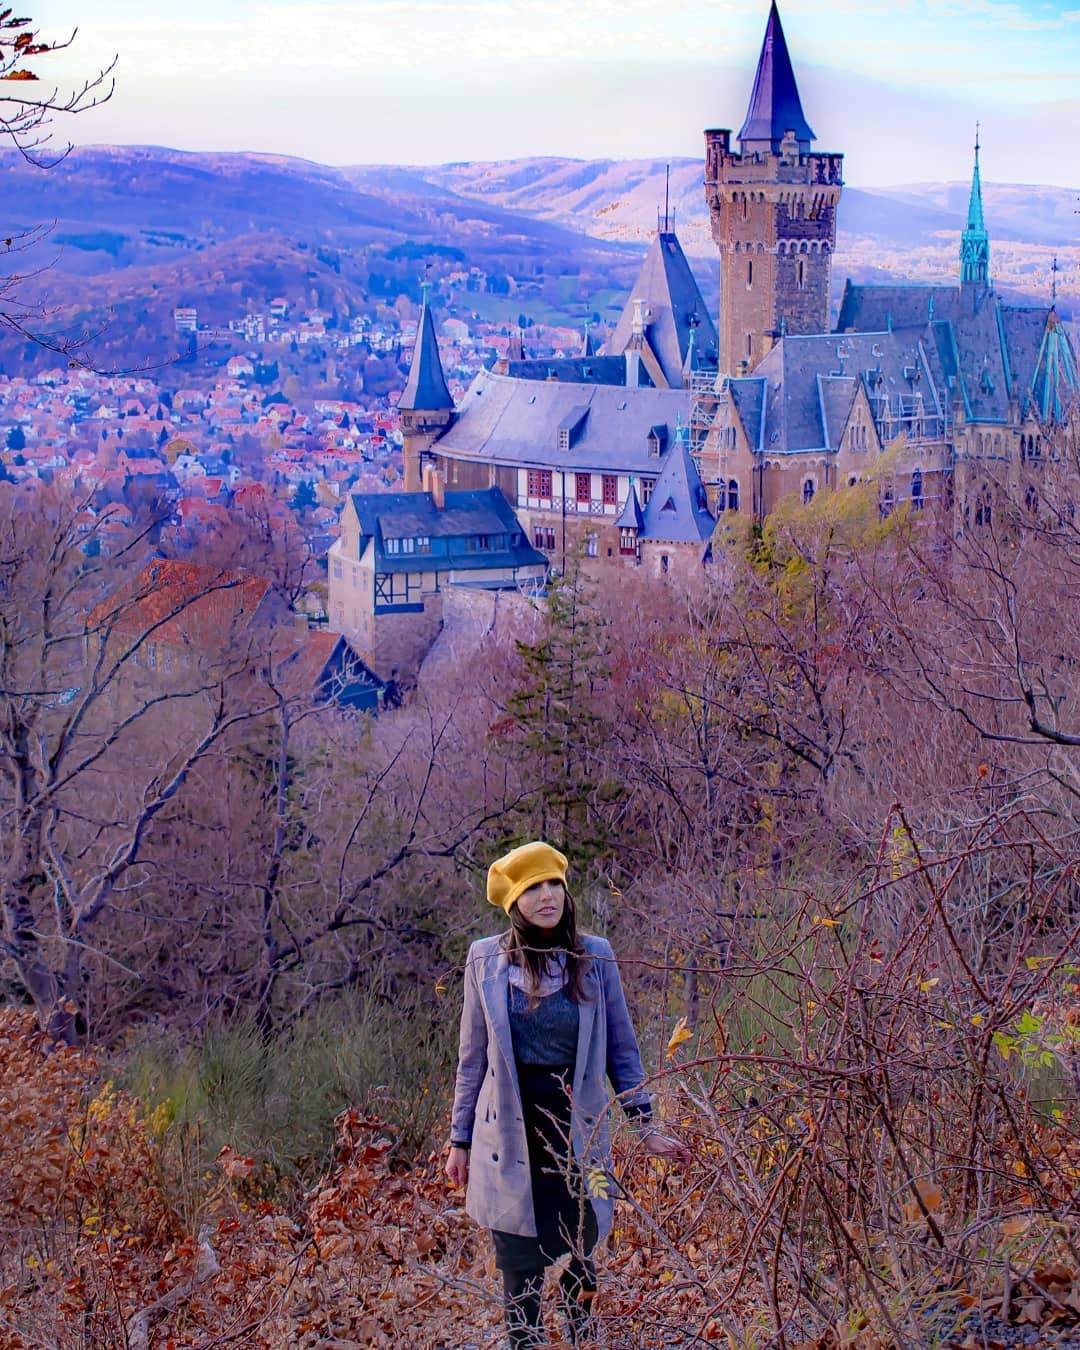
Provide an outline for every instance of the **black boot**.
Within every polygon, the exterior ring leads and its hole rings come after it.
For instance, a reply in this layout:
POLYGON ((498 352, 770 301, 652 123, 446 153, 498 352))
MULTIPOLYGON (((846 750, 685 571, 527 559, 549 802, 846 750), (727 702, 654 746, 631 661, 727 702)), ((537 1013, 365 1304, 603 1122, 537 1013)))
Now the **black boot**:
POLYGON ((595 1327, 591 1310, 596 1291, 595 1275, 591 1263, 572 1260, 560 1277, 559 1305, 567 1328, 567 1338, 573 1347, 586 1347, 595 1343, 595 1327))

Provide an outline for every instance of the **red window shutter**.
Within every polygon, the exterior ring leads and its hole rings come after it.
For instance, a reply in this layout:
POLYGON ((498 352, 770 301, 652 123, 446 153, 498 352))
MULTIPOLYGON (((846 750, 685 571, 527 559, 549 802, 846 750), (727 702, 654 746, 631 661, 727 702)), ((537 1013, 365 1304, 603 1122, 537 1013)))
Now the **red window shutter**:
POLYGON ((613 475, 603 475, 602 480, 602 496, 604 505, 617 505, 617 476, 613 475))
POLYGON ((588 504, 591 499, 591 475, 579 473, 575 475, 576 481, 576 499, 579 504, 588 504))
POLYGON ((552 495, 552 474, 550 470, 543 470, 539 472, 539 478, 540 482, 538 496, 542 499, 550 499, 552 495))

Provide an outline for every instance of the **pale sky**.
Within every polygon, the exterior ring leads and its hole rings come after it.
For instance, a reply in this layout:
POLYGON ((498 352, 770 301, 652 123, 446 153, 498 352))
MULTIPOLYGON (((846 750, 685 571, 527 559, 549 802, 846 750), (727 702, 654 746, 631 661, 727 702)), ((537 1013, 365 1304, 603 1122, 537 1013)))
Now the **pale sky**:
MULTIPOLYGON (((72 79, 119 53, 118 88, 111 104, 58 127, 58 135, 83 143, 146 143, 185 149, 248 150, 295 155, 327 163, 420 163, 543 155, 589 158, 701 155, 704 126, 740 126, 769 8, 764 0, 310 0, 42 0, 31 5, 44 37, 81 25, 72 51, 40 63, 41 78, 72 79)), ((808 119, 818 134, 818 148, 845 151, 847 181, 867 185, 969 177, 975 118, 983 122, 984 174, 989 180, 1080 185, 1080 0, 779 0, 808 119)))

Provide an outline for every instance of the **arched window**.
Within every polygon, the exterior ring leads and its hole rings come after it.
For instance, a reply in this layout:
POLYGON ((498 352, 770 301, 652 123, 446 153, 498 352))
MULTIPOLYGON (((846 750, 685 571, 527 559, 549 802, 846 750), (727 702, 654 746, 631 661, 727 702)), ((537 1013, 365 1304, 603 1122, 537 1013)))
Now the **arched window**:
POLYGON ((717 514, 723 513, 726 509, 727 499, 726 486, 722 479, 718 486, 716 501, 716 510, 717 514))
POLYGON ((737 480, 733 478, 728 482, 727 509, 734 512, 738 512, 740 507, 739 498, 739 485, 737 480))
POLYGON ((1027 436, 1021 433, 1020 440, 1020 456, 1022 462, 1026 462, 1028 455, 1027 436))
POLYGON ((752 288, 753 282, 753 261, 749 260, 747 263, 747 279, 746 284, 748 289, 752 288))
POLYGON ((747 220, 749 217, 749 200, 748 195, 743 194, 742 199, 742 216, 743 220, 747 220))
POLYGON ((883 519, 892 513, 894 505, 894 494, 891 486, 886 486, 883 490, 880 500, 879 507, 880 514, 883 519))
POLYGON ((746 354, 747 358, 751 357, 753 352, 753 337, 752 333, 746 333, 746 354))
POLYGON ((806 284, 806 260, 800 257, 797 262, 796 271, 796 281, 798 289, 804 289, 806 284))
POLYGON ((911 487, 911 498, 913 509, 917 510, 921 510, 924 504, 923 491, 923 478, 921 469, 917 468, 912 472, 911 487))
POLYGON ((813 478, 808 478, 803 482, 802 493, 802 499, 804 504, 808 504, 812 501, 815 491, 815 484, 813 478))
POLYGON ((1038 509, 1038 497, 1037 492, 1034 486, 1030 484, 1026 487, 1025 496, 1025 505, 1027 510, 1032 514, 1036 514, 1038 509))

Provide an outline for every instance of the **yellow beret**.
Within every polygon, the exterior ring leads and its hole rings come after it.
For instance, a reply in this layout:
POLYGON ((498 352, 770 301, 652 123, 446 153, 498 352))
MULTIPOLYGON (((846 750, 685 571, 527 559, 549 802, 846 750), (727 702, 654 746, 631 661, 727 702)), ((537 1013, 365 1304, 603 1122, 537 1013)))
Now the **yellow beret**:
POLYGON ((520 846, 505 854, 490 865, 487 876, 487 900, 509 913, 510 907, 524 891, 545 880, 560 880, 565 886, 568 860, 561 852, 541 841, 534 841, 520 846))

